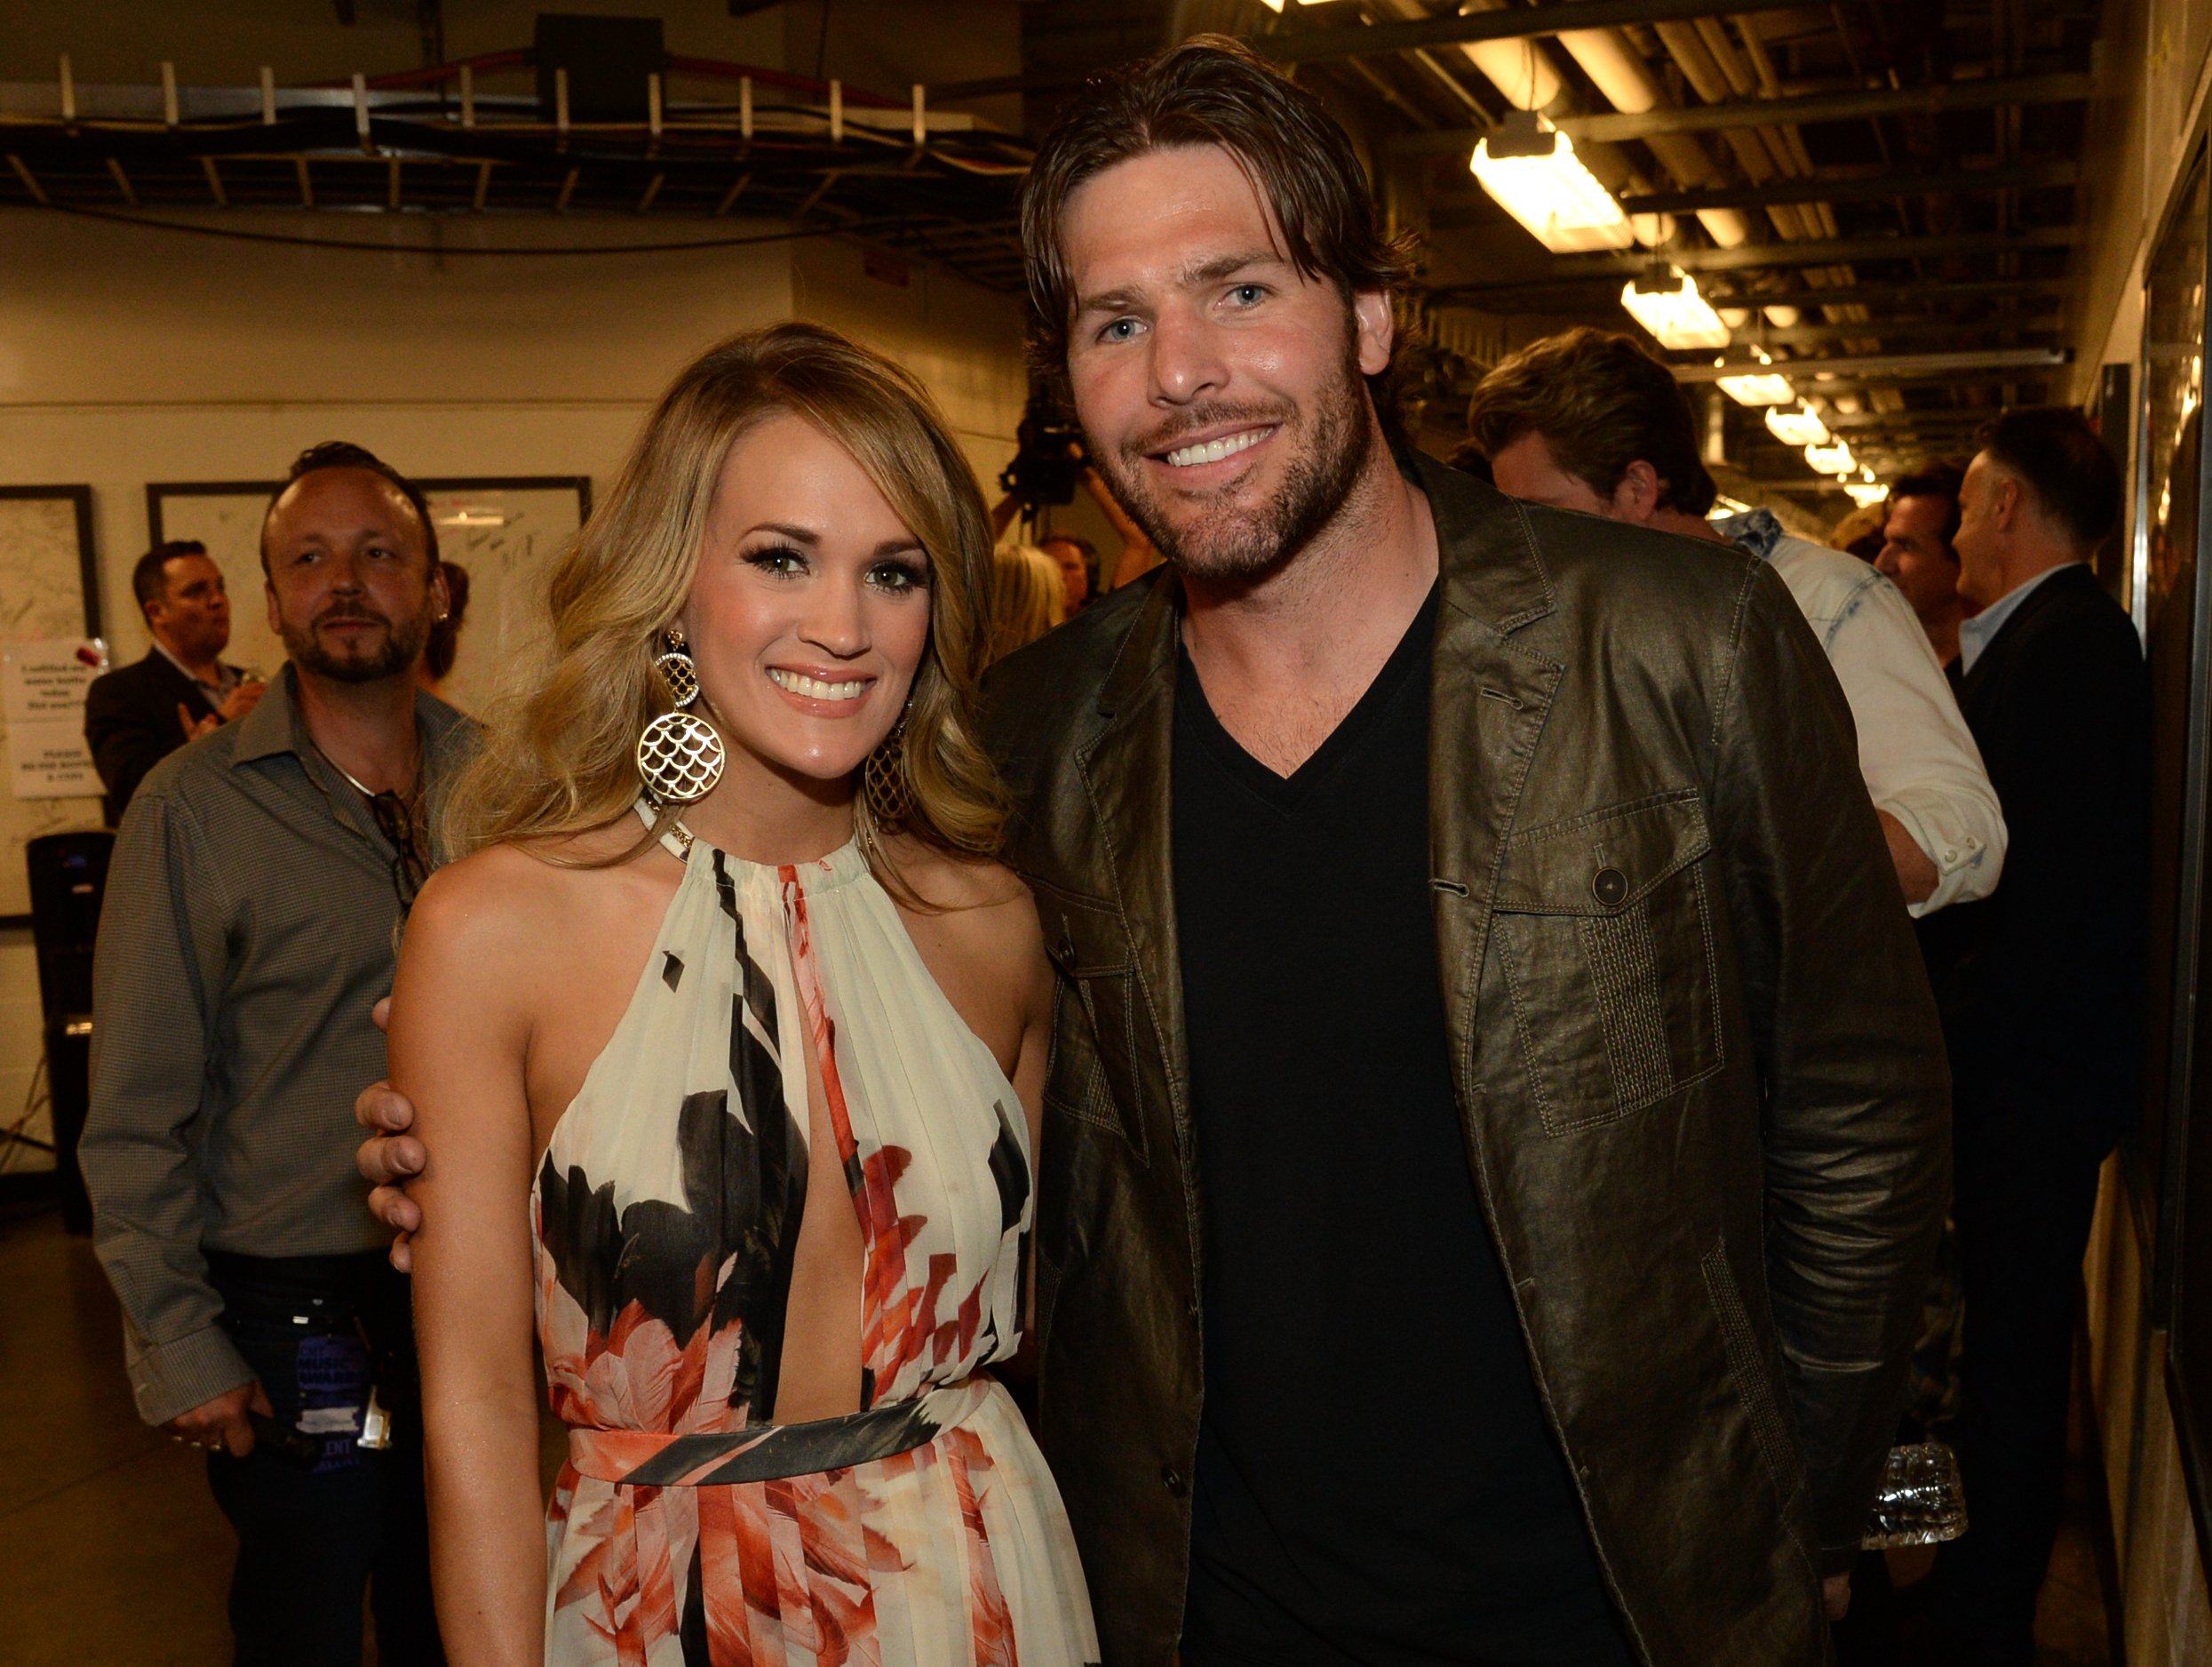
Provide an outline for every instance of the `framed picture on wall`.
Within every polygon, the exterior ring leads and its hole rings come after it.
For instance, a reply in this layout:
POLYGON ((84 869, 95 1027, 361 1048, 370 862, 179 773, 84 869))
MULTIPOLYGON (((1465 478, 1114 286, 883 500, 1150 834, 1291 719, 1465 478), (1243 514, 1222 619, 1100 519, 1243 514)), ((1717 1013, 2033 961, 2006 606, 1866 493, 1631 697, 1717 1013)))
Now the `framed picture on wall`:
MULTIPOLYGON (((43 650, 69 660, 68 645, 81 646, 99 635, 100 623, 91 488, 74 485, 0 486, 0 677, 12 677, 12 663, 43 650)), ((30 906, 24 846, 39 834, 103 826, 102 802, 96 791, 84 795, 74 792, 74 773, 43 787, 28 778, 18 756, 31 737, 11 732, 4 710, 0 710, 0 740, 6 746, 5 785, 0 786, 0 924, 28 925, 30 906)), ((82 709, 36 722, 29 729, 60 730, 59 743, 45 749, 55 755, 68 747, 72 730, 81 747, 82 709)))
MULTIPOLYGON (((423 479, 417 482, 429 505, 442 560, 465 570, 466 593, 452 671, 440 682, 440 695, 465 711, 481 714, 504 669, 516 664, 546 630, 545 593, 552 564, 581 527, 591 508, 591 482, 585 475, 423 479)), ((146 487, 149 530, 154 540, 197 539, 222 570, 233 601, 233 637, 226 659, 264 675, 273 674, 286 658, 282 644, 267 625, 259 556, 260 523, 277 482, 155 483, 146 487)))
POLYGON ((2207 285, 2212 283, 2212 162, 2201 147, 2178 188, 2145 270, 2144 335, 2131 554, 2144 626, 2152 696, 2152 903, 2147 1011, 2150 1037, 2142 1147, 2130 1180, 2150 1188, 2155 1206, 2157 1256, 2149 1323, 2168 1326, 2168 1394, 2200 1546, 2212 1542, 2212 1006, 2202 996, 2212 962, 2212 887, 2208 887, 2208 849, 2212 838, 2212 697, 2206 669, 2212 654, 2212 563, 2205 561, 2205 504, 2212 489, 2212 458, 2202 443, 2207 285))

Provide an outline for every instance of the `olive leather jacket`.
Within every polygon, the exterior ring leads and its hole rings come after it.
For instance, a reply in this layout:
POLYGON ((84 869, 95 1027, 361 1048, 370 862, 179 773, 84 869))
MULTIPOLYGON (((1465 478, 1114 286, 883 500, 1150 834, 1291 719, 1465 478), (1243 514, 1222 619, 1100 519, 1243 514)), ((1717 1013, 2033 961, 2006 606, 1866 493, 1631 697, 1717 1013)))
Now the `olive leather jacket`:
MULTIPOLYGON (((1467 1155, 1519 1310, 1539 1392, 1577 1482, 1605 1575, 1639 1652, 1654 1667, 1769 1667, 1828 1659, 1818 1576, 1849 1568, 1900 1408, 1905 1363, 1948 1191, 1948 1080, 1936 1015, 1891 864, 1858 769, 1850 713, 1815 640, 1778 579, 1737 549, 1524 505, 1425 459, 1416 465, 1441 542, 1443 598, 1434 652, 1429 823, 1436 936, 1467 1155)), ((1179 586, 1163 569, 993 670, 987 733, 1018 806, 1007 857, 1032 885, 1059 984, 1040 1161, 1037 1308, 1039 1436, 1074 1523, 1109 1667, 1173 1667, 1182 1623, 1203 1381, 1202 1235, 1169 834, 1179 586)), ((1318 1360, 1349 1378, 1388 1363, 1318 1360)))

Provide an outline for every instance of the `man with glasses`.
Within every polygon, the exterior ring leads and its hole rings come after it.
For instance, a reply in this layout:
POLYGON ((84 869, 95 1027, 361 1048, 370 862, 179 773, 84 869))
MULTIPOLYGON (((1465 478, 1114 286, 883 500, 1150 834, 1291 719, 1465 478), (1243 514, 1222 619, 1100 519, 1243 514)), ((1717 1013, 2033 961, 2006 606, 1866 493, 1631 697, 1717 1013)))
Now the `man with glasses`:
POLYGON ((435 861, 431 819, 473 741, 468 721, 416 685, 425 640, 449 607, 432 522, 419 491, 367 451, 333 443, 303 453, 266 514, 261 546, 268 612, 290 659, 253 711, 171 754, 150 772, 122 819, 96 953, 92 1103, 81 1151, 99 1255, 123 1309, 127 1364, 140 1416, 208 1452, 211 1488, 241 1541, 229 1607, 240 1663, 358 1663, 366 1586, 385 1663, 442 1661, 431 1605, 408 1300, 354 1175, 351 1103, 361 1082, 383 1074, 385 1050, 371 1009, 391 984, 406 910, 435 861))

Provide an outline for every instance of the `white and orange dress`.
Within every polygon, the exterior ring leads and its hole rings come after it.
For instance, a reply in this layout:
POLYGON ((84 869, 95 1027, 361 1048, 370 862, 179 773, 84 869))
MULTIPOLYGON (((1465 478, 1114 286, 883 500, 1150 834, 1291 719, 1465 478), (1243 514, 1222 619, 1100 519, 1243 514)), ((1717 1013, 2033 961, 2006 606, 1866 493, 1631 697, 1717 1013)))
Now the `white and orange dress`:
POLYGON ((1076 1667, 1099 1655, 1076 1551, 1056 1488, 1013 1400, 983 1369, 1018 1347, 1034 1196, 1027 1126, 1006 1075, 934 981, 856 845, 802 865, 762 866, 672 835, 685 870, 628 1010, 556 1128, 533 1187, 537 1325, 555 1413, 569 1426, 569 1455, 550 1506, 545 1663, 561 1667, 805 1667, 843 1662, 918 1667, 1076 1667), (770 1422, 810 1161, 840 1165, 864 1242, 863 1410, 843 1418, 779 1426, 770 1422), (809 1076, 818 1083, 839 1151, 809 1152, 809 1076))

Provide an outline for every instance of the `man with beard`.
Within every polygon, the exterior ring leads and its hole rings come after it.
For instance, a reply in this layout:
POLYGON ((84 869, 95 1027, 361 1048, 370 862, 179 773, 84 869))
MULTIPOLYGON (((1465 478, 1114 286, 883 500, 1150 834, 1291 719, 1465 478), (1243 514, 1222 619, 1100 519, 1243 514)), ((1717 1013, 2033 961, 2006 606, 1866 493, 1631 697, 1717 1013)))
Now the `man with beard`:
POLYGON ((266 514, 261 549, 270 621, 290 660, 252 711, 173 754, 152 770, 124 814, 113 857, 96 953, 92 1106, 81 1148, 99 1253, 123 1310, 127 1368, 141 1416, 207 1451, 211 1489, 240 1538, 229 1606, 239 1663, 357 1663, 367 1586, 384 1663, 442 1661, 431 1606, 408 1301, 352 1173, 349 1102, 386 1057, 370 1009, 392 982, 400 924, 433 863, 432 818, 472 738, 465 719, 415 686, 416 662, 447 603, 432 524, 418 491, 360 447, 328 443, 301 456, 266 514))
MULTIPOLYGON (((1230 42, 1200 37, 1074 93, 1029 174, 1023 211, 1038 363, 1066 380, 1094 464, 1169 564, 1001 665, 989 685, 991 738, 1018 807, 1007 857, 1030 881, 1062 986, 1043 1113, 1035 1294, 1039 1431, 1078 1538, 1109 1664, 1553 1663, 1765 1667, 1826 1659, 1823 1579, 1848 1570, 1874 1494, 1944 1192, 1945 1106, 1940 1039, 1833 674, 1779 581, 1743 553, 1527 506, 1387 443, 1383 419, 1403 254, 1382 236, 1354 148, 1318 102, 1230 42)), ((361 1154, 371 1179, 419 1172, 420 1145, 386 1139, 361 1154)), ((371 1127, 403 1127, 405 1103, 372 1089, 358 1110, 371 1127)), ((376 1202, 394 1226, 416 1217, 388 1184, 376 1202)))

